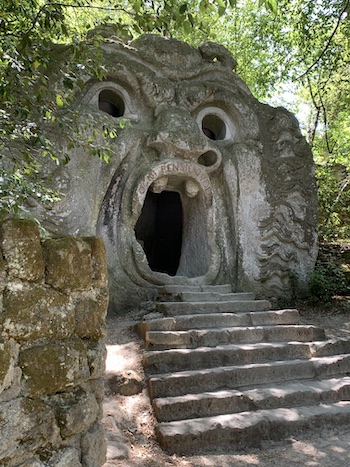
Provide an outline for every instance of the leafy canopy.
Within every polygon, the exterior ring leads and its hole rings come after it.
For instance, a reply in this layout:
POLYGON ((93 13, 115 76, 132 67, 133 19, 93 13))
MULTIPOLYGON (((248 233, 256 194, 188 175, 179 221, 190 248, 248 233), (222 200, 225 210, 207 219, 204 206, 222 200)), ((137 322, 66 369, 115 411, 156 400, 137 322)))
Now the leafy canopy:
POLYGON ((309 110, 304 122, 308 140, 313 147, 318 177, 320 207, 320 234, 327 239, 350 237, 350 157, 349 111, 350 89, 350 0, 180 0, 74 0, 55 1, 43 0, 3 0, 0 7, 0 193, 0 212, 24 213, 26 200, 52 202, 58 197, 47 188, 49 182, 41 166, 44 157, 58 164, 68 161, 68 154, 57 152, 50 133, 57 124, 68 140, 68 149, 77 144, 86 146, 87 152, 107 160, 111 157, 110 140, 117 136, 118 128, 110 128, 106 125, 103 135, 92 134, 88 139, 69 106, 76 91, 82 88, 86 74, 102 80, 104 73, 97 47, 85 47, 84 40, 98 46, 98 36, 88 39, 87 32, 92 29, 112 22, 116 36, 128 41, 143 32, 153 32, 182 39, 196 44, 205 39, 221 42, 232 51, 238 63, 238 72, 259 99, 270 99, 278 90, 292 87, 294 99, 292 110, 297 110, 299 104, 305 103, 309 110), (60 64, 55 76, 56 88, 52 90, 47 84, 59 56, 60 64), (70 44, 69 51, 61 44, 70 44), (97 51, 91 56, 91 50, 97 51))
MULTIPOLYGON (((58 125, 68 141, 68 149, 77 145, 87 147, 87 152, 108 161, 111 154, 109 141, 117 136, 118 129, 106 127, 102 136, 94 133, 88 139, 69 106, 76 91, 82 88, 86 74, 101 80, 105 73, 98 51, 98 36, 93 39, 87 39, 88 30, 112 22, 116 34, 121 38, 130 39, 143 32, 153 32, 200 41, 208 35, 211 22, 236 6, 236 0, 166 0, 162 1, 144 0, 113 1, 73 0, 56 1, 44 0, 3 0, 0 11, 0 214, 29 215, 25 203, 46 202, 51 203, 58 199, 58 194, 48 189, 49 181, 41 168, 43 159, 49 159, 58 164, 66 163, 69 158, 68 154, 57 150, 54 142, 54 127, 58 125), (54 69, 56 86, 53 90, 48 84, 54 69), (91 41, 95 47, 86 47, 86 41, 91 41), (70 44, 68 48, 58 44, 70 44), (95 51, 91 57, 91 50, 95 51)), ((276 0, 258 0, 255 8, 264 6, 271 11, 276 11, 276 0)))

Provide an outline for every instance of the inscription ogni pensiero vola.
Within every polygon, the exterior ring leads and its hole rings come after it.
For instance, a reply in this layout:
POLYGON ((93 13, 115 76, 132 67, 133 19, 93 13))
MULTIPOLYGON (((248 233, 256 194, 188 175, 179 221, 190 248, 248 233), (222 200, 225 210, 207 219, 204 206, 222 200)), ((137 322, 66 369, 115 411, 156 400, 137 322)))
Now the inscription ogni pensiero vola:
POLYGON ((174 176, 195 179, 196 181, 202 189, 208 204, 210 204, 212 200, 212 196, 211 183, 208 175, 205 170, 198 164, 190 162, 185 162, 169 161, 153 168, 143 177, 137 188, 138 201, 142 204, 145 195, 151 184, 161 177, 168 176, 174 176))

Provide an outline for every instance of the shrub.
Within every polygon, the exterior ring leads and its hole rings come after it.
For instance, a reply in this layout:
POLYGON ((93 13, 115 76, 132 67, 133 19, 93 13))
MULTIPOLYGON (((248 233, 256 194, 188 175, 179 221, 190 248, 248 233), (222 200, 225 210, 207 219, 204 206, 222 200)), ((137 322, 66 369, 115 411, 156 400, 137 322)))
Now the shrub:
POLYGON ((350 287, 348 286, 346 276, 341 266, 331 261, 322 261, 318 260, 314 270, 309 277, 308 286, 311 301, 316 301, 320 300, 325 301, 330 301, 333 296, 338 295, 342 295, 350 293, 350 287))

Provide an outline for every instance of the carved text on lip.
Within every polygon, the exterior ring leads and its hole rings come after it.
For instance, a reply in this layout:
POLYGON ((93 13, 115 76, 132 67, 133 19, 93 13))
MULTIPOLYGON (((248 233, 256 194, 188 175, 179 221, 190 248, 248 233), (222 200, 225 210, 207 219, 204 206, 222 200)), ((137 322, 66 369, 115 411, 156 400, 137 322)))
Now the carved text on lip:
POLYGON ((190 162, 170 162, 164 163, 148 172, 147 174, 138 186, 137 192, 140 197, 146 193, 151 183, 157 179, 165 175, 181 175, 185 177, 191 176, 196 179, 202 188, 206 198, 210 203, 212 196, 211 183, 209 178, 205 171, 198 165, 190 162))

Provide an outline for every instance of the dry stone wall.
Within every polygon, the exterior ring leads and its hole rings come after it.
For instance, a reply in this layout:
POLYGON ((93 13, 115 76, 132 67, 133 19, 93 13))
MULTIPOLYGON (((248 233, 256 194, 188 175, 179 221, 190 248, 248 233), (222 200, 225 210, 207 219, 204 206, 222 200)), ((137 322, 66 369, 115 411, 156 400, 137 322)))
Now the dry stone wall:
POLYGON ((103 242, 97 238, 53 238, 41 240, 36 224, 26 220, 9 219, 1 223, 0 228, 0 387, 0 466, 13 467, 99 467, 104 464, 106 447, 103 429, 100 422, 102 414, 103 384, 102 379, 105 361, 105 320, 108 301, 106 263, 103 242))

